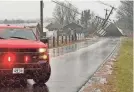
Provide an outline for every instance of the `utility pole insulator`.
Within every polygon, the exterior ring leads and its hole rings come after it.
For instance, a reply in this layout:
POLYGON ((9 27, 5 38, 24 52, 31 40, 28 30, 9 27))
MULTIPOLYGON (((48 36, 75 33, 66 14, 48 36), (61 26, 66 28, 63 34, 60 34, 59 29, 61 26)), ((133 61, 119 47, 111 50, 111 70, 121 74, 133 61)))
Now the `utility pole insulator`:
POLYGON ((106 18, 102 26, 102 28, 103 28, 108 20, 114 9, 114 8, 113 6, 109 14, 106 18))
POLYGON ((106 20, 108 13, 109 10, 107 9, 103 9, 106 11, 105 18, 106 20))

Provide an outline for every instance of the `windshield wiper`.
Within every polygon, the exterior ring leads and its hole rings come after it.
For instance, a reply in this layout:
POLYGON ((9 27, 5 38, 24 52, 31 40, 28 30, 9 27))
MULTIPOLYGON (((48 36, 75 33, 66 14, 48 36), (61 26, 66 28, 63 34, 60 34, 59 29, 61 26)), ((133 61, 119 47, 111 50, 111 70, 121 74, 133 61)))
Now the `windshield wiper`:
POLYGON ((26 38, 18 37, 14 36, 11 36, 13 37, 9 37, 12 38, 23 39, 29 40, 26 38))

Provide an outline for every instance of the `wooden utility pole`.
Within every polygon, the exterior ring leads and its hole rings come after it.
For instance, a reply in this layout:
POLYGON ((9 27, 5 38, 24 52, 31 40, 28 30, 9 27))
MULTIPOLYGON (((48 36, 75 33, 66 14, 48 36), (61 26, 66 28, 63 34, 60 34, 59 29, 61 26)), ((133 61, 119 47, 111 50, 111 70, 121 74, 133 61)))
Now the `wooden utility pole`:
MULTIPOLYGON (((102 25, 102 27, 103 29, 106 23, 109 19, 109 18, 112 13, 114 9, 117 9, 115 7, 108 4, 104 3, 100 1, 98 2, 100 3, 107 6, 111 7, 111 11, 110 12, 104 21, 102 25)), ((107 13, 107 10, 106 11, 107 13)))
POLYGON ((114 8, 113 6, 109 14, 105 20, 102 26, 102 28, 103 28, 108 20, 114 9, 114 8))
POLYGON ((45 36, 47 35, 43 33, 43 9, 44 5, 43 4, 43 0, 41 0, 40 3, 40 21, 41 29, 40 27, 41 37, 45 36))
POLYGON ((109 10, 107 9, 103 9, 106 11, 105 18, 106 20, 108 13, 109 10))

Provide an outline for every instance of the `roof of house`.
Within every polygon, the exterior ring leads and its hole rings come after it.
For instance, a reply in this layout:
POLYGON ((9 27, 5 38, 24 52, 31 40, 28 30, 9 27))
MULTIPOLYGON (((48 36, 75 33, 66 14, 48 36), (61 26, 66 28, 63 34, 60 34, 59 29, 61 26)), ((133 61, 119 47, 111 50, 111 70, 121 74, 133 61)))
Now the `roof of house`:
POLYGON ((69 24, 64 26, 63 29, 68 28, 74 28, 74 29, 79 27, 80 28, 84 28, 82 26, 73 22, 69 24))
POLYGON ((57 22, 53 23, 51 23, 46 26, 45 28, 50 29, 48 30, 53 29, 59 29, 63 28, 63 26, 57 22))

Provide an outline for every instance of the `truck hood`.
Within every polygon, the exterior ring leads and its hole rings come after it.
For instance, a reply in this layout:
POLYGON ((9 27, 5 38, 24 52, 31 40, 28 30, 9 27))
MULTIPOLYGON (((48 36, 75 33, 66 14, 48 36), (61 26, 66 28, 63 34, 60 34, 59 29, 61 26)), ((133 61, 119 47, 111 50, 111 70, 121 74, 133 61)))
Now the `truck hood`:
POLYGON ((47 44, 45 44, 39 41, 28 40, 18 39, 5 39, 7 40, 3 39, 0 39, 0 48, 47 48, 47 44))

